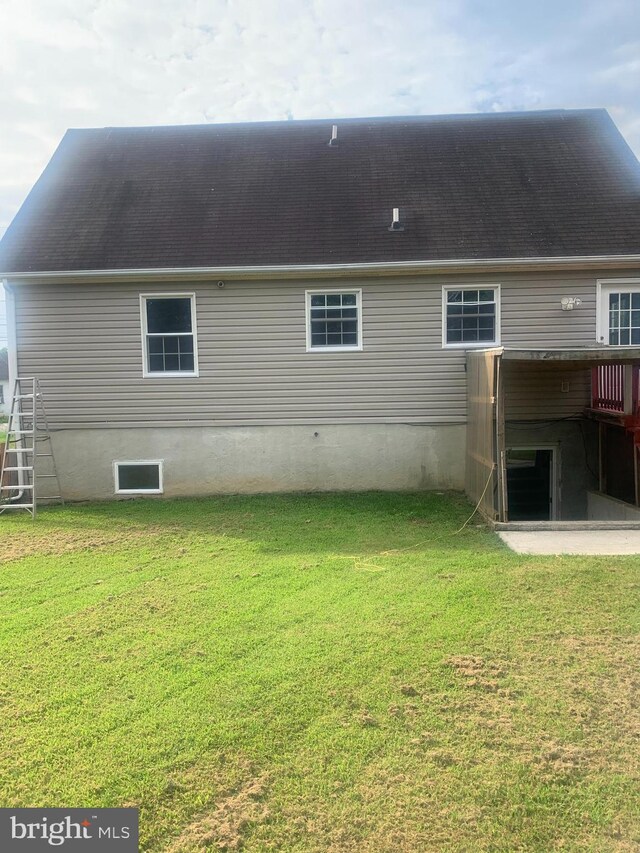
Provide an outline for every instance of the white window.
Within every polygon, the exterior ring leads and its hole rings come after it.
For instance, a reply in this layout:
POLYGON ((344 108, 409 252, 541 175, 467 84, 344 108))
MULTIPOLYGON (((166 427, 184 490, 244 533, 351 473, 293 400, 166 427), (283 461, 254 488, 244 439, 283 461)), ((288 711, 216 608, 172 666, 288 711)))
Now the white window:
POLYGON ((488 346, 498 344, 500 339, 500 286, 464 286, 444 286, 443 291, 443 346, 467 348, 488 346))
POLYGON ((115 490, 116 494, 159 494, 163 492, 163 465, 162 460, 129 460, 114 462, 114 468, 115 490))
POLYGON ((141 296, 141 309, 143 340, 144 376, 151 377, 175 377, 198 376, 196 326, 195 294, 150 294, 141 296))
POLYGON ((640 279, 621 279, 598 282, 599 296, 598 301, 597 338, 599 342, 612 346, 640 346, 640 279))
POLYGON ((307 351, 323 351, 362 350, 362 344, 361 290, 356 290, 306 291, 307 351))

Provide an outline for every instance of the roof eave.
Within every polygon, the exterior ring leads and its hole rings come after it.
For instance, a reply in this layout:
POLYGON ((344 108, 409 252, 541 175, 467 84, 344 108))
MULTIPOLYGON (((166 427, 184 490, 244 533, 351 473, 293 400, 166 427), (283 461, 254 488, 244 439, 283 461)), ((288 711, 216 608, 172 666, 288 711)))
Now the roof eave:
POLYGON ((53 280, 92 280, 96 279, 117 280, 135 279, 172 280, 190 280, 220 278, 267 279, 295 277, 302 276, 306 278, 320 277, 401 274, 463 272, 485 272, 570 269, 600 269, 631 268, 640 266, 640 254, 621 255, 566 256, 552 257, 428 260, 381 262, 275 265, 252 265, 146 268, 81 270, 0 272, 0 278, 12 283, 53 280))

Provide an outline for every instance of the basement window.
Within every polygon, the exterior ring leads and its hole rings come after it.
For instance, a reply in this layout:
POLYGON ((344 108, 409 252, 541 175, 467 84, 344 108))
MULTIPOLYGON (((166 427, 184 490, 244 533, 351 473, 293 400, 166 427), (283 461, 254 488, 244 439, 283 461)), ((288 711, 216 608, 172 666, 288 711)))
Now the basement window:
POLYGON ((498 286, 488 287, 468 287, 444 286, 443 291, 443 346, 468 348, 494 345, 499 342, 499 290, 498 286))
POLYGON ((357 351, 362 349, 361 290, 352 290, 348 291, 306 291, 307 338, 307 351, 323 351, 327 352, 348 350, 357 351))
POLYGON ((163 494, 163 465, 162 460, 135 460, 133 461, 114 461, 115 494, 163 494))
POLYGON ((141 295, 141 308, 144 355, 144 377, 181 377, 198 375, 195 321, 196 313, 195 294, 141 295))

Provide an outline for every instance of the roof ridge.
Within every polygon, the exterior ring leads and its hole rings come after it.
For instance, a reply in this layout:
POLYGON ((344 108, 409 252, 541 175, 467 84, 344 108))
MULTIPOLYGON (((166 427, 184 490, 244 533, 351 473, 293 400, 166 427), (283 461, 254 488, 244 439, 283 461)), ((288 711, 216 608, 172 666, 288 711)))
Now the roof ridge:
POLYGON ((389 124, 400 124, 404 122, 416 123, 469 121, 476 122, 495 120, 499 121, 506 120, 552 117, 559 118, 576 115, 609 115, 605 107, 591 107, 589 108, 560 108, 533 110, 429 114, 417 114, 380 116, 352 116, 294 119, 282 119, 255 121, 187 123, 181 124, 123 125, 111 125, 99 127, 69 128, 67 132, 102 131, 126 131, 145 130, 152 131, 184 129, 271 127, 284 127, 307 126, 330 124, 366 124, 370 123, 389 124))

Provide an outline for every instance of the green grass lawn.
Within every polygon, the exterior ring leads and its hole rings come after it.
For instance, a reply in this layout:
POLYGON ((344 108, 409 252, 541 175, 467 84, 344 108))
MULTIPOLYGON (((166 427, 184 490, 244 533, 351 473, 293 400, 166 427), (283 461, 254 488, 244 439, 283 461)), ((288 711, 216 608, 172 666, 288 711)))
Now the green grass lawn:
POLYGON ((25 517, 0 516, 0 806, 139 806, 144 851, 315 851, 380 853, 403 851, 630 851, 640 849, 639 785, 639 558, 537 558, 514 555, 476 521, 455 535, 471 508, 455 495, 360 494, 354 495, 269 496, 86 505, 43 511, 34 523, 25 517))

